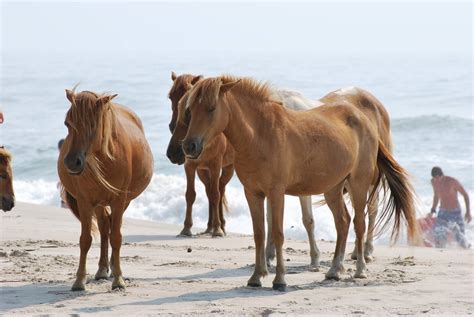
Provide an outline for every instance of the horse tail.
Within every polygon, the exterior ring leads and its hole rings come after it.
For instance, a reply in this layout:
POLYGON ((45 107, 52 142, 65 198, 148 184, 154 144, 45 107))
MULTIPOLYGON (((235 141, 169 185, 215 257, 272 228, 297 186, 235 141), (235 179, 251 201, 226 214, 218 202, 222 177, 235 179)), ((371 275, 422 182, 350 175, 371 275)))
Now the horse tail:
POLYGON ((230 211, 228 204, 228 202, 225 194, 226 193, 222 194, 222 201, 223 211, 228 214, 230 211))
MULTIPOLYGON (((80 221, 80 215, 78 206, 77 201, 61 184, 61 191, 64 191, 65 195, 66 202, 70 210, 76 218, 80 221)), ((97 235, 98 231, 97 221, 95 213, 93 213, 92 223, 91 228, 91 233, 95 236, 97 235)))
POLYGON ((390 189, 390 195, 383 209, 379 219, 377 220, 376 227, 382 226, 377 235, 386 230, 389 221, 394 217, 394 223, 391 235, 392 242, 395 242, 398 238, 402 219, 407 225, 407 234, 408 242, 413 245, 418 245, 421 243, 420 232, 416 218, 416 214, 414 201, 415 197, 414 191, 406 171, 393 157, 385 145, 379 140, 377 160, 377 166, 380 172, 377 181, 373 194, 377 191, 380 185, 384 188, 385 193, 387 193, 386 188, 390 189))

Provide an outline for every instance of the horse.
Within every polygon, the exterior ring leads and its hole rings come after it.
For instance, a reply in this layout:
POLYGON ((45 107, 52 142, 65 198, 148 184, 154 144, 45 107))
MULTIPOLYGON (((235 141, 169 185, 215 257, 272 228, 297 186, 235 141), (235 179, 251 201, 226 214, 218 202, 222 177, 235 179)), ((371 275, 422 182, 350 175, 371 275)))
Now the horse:
MULTIPOLYGON (((192 87, 196 83, 204 77, 187 74, 177 76, 173 71, 171 77, 173 85, 169 93, 169 97, 172 103, 172 110, 173 114, 169 127, 173 129, 173 134, 168 147, 167 155, 171 162, 179 164, 183 163, 185 159, 181 144, 187 132, 189 117, 186 117, 185 107, 188 95, 187 93, 192 87)), ((317 246, 314 234, 314 221, 312 211, 312 205, 311 196, 299 196, 302 213, 303 223, 307 231, 310 248, 310 266, 315 268, 319 267, 319 262, 320 252, 317 246)), ((285 103, 285 106, 295 110, 302 110, 312 108, 320 103, 310 101, 297 92, 285 90, 274 90, 273 97, 285 103)), ((189 228, 192 224, 191 213, 192 204, 195 198, 194 183, 195 172, 188 173, 186 170, 187 182, 187 190, 186 194, 187 204, 185 224, 181 235, 192 235, 189 228)), ((271 209, 267 199, 267 221, 269 229, 267 238, 266 253, 267 264, 269 265, 275 256, 275 249, 271 235, 271 209)), ((214 141, 213 145, 208 145, 204 152, 197 161, 202 162, 206 162, 205 158, 209 157, 212 150, 219 152, 220 144, 214 141)), ((225 187, 226 183, 222 183, 228 179, 222 177, 226 175, 224 168, 220 179, 221 196, 225 187)), ((224 220, 222 210, 222 206, 220 203, 219 212, 221 219, 221 225, 224 220)), ((208 232, 211 224, 211 209, 209 213, 208 229, 205 231, 208 232)), ((206 183, 207 178, 200 177, 206 188, 206 193, 208 186, 206 183)), ((195 162, 196 160, 186 159, 185 170, 187 162, 195 162)), ((234 158, 232 152, 232 164, 234 158)))
POLYGON ((5 147, 1 146, 0 149, 0 209, 6 212, 10 211, 15 205, 15 196, 13 188, 13 172, 11 164, 12 157, 11 154, 5 147))
POLYGON ((66 115, 65 124, 68 130, 68 134, 60 151, 57 166, 59 177, 63 187, 68 205, 73 213, 81 221, 80 250, 80 259, 75 281, 72 287, 73 291, 85 290, 86 276, 86 258, 92 242, 92 233, 99 229, 101 240, 101 248, 98 271, 95 275, 96 280, 107 279, 109 270, 108 251, 109 239, 112 250, 110 262, 111 276, 113 276, 112 289, 125 289, 120 262, 120 250, 122 241, 121 228, 123 215, 131 201, 140 195, 149 184, 153 173, 153 156, 145 136, 143 126, 138 116, 126 107, 112 102, 117 95, 101 95, 88 91, 77 93, 73 90, 66 90, 66 96, 71 105, 66 115))
MULTIPOLYGON (((346 102, 354 106, 364 113, 373 124, 380 140, 388 151, 392 154, 392 144, 390 128, 390 119, 387 111, 381 102, 369 92, 363 89, 356 87, 346 87, 331 92, 317 101, 325 104, 346 102)), ((368 227, 364 249, 364 256, 367 263, 373 261, 373 248, 374 228, 378 212, 379 198, 379 193, 375 191, 373 198, 367 206, 368 222, 368 227)), ((356 239, 354 249, 351 255, 352 260, 357 260, 357 237, 356 239)), ((375 182, 370 186, 370 191, 374 191, 375 182)))
POLYGON ((202 76, 195 76, 186 74, 178 76, 172 71, 172 77, 173 84, 170 90, 169 95, 172 105, 172 117, 169 127, 172 134, 167 150, 167 156, 172 163, 180 165, 184 163, 187 185, 185 197, 186 199, 186 214, 183 228, 180 235, 185 236, 192 236, 191 228, 193 224, 192 217, 192 207, 196 197, 195 186, 195 179, 196 171, 205 188, 209 203, 209 214, 207 226, 205 233, 210 233, 214 237, 221 237, 225 235, 225 224, 224 209, 226 209, 225 190, 226 185, 231 179, 234 173, 234 150, 223 134, 219 134, 211 141, 203 152, 200 158, 196 160, 185 158, 182 150, 181 143, 187 131, 187 122, 184 120, 177 120, 179 111, 178 104, 181 99, 188 99, 185 95, 192 85, 202 79, 202 76))
POLYGON ((219 133, 224 133, 236 151, 234 163, 237 175, 244 188, 252 219, 256 252, 255 269, 247 284, 251 287, 261 287, 260 278, 267 275, 264 246, 265 227, 264 222, 264 198, 269 199, 272 212, 272 235, 276 248, 277 262, 273 290, 286 291, 285 271, 282 247, 284 240, 283 225, 284 195, 313 195, 322 194, 333 215, 337 233, 336 247, 330 270, 324 275, 328 279, 339 280, 344 270, 343 263, 350 218, 343 196, 344 189, 348 191, 355 212, 354 223, 357 239, 357 257, 355 278, 367 278, 366 263, 364 255, 365 209, 379 187, 385 186, 390 189, 388 203, 384 206, 378 226, 385 228, 390 221, 394 220, 391 237, 393 242, 397 240, 402 220, 407 223, 408 242, 417 244, 420 240, 415 214, 413 189, 405 170, 393 157, 379 137, 376 127, 363 112, 348 102, 330 102, 306 111, 295 111, 285 108, 281 102, 273 100, 268 85, 259 83, 252 79, 227 76, 202 79, 190 91, 186 106, 190 114, 189 128, 183 143, 183 151, 190 158, 197 159, 208 142, 219 133), (368 190, 375 183, 373 191, 368 190))

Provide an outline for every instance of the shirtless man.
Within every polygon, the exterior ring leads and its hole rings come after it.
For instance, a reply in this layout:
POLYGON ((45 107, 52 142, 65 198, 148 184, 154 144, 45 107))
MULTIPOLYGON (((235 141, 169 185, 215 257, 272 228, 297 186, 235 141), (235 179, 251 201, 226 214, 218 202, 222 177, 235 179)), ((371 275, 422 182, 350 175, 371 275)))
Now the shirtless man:
POLYGON ((434 229, 436 237, 436 247, 444 247, 446 244, 447 229, 451 229, 455 234, 456 240, 461 247, 466 248, 470 247, 467 242, 464 235, 464 220, 468 223, 472 220, 470 211, 469 196, 459 181, 452 177, 444 176, 443 172, 440 167, 433 167, 431 173, 433 177, 431 181, 434 192, 433 204, 431 210, 433 216, 436 212, 436 208, 440 201, 440 206, 436 223, 434 229), (457 196, 458 192, 461 193, 464 198, 466 209, 466 213, 463 221, 460 205, 457 196))

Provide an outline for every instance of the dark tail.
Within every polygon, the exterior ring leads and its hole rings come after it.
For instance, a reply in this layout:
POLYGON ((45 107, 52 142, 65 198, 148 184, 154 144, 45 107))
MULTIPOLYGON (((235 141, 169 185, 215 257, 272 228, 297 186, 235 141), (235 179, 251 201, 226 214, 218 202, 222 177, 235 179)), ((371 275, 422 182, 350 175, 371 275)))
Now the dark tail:
POLYGON ((415 194, 407 173, 395 160, 389 151, 380 140, 379 143, 377 162, 377 166, 380 172, 374 191, 377 191, 379 186, 382 186, 387 194, 386 188, 390 189, 390 196, 388 196, 388 201, 384 207, 376 224, 376 228, 382 227, 378 229, 377 235, 385 231, 391 219, 394 218, 394 224, 391 235, 392 242, 395 242, 398 238, 402 219, 407 225, 407 234, 408 242, 413 245, 419 245, 421 242, 414 203, 415 194))
MULTIPOLYGON (((61 187, 61 191, 64 191, 65 195, 66 202, 69 208, 75 217, 80 221, 80 215, 78 206, 77 201, 62 185, 61 187)), ((98 233, 98 229, 97 224, 95 213, 93 213, 93 219, 91 228, 91 232, 94 236, 98 233)))

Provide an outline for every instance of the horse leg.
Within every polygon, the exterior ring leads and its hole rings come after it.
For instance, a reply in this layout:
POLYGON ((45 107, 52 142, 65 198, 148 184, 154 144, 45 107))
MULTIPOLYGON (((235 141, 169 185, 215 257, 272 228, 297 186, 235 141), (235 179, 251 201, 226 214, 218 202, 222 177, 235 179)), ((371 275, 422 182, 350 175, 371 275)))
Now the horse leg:
POLYGON ((254 272, 248 281, 247 285, 251 287, 260 287, 262 286, 260 278, 266 276, 268 273, 266 265, 264 252, 265 234, 264 207, 264 196, 254 193, 252 193, 245 189, 245 194, 249 207, 252 219, 253 226, 256 257, 255 264, 254 272))
MULTIPOLYGON (((372 200, 368 203, 368 230, 365 245, 364 252, 364 256, 367 263, 372 262, 373 260, 373 249, 374 251, 373 242, 374 228, 377 215, 378 211, 378 206, 379 202, 378 197, 378 193, 375 193, 372 200)), ((371 187, 370 192, 374 189, 371 187)))
POLYGON ((184 227, 180 233, 180 235, 187 236, 192 236, 191 228, 193 224, 192 215, 192 207, 196 197, 195 186, 195 179, 196 169, 194 165, 190 164, 185 164, 185 171, 187 182, 186 195, 185 193, 186 203, 186 214, 184 223, 184 227))
POLYGON ((211 166, 209 170, 210 180, 209 192, 208 196, 209 200, 209 205, 211 206, 212 218, 211 227, 212 225, 212 237, 223 237, 225 232, 221 229, 221 225, 219 213, 219 205, 221 197, 219 190, 219 182, 222 165, 220 159, 219 162, 211 166))
POLYGON ((120 261, 120 250, 122 242, 121 225, 122 227, 123 214, 127 207, 129 203, 117 202, 111 206, 111 225, 110 242, 112 249, 112 259, 113 259, 111 268, 114 279, 112 283, 112 289, 117 289, 115 288, 124 289, 125 287, 125 283, 123 279, 120 261))
POLYGON ((364 237, 366 228, 365 225, 365 209, 367 197, 368 190, 369 186, 364 186, 363 181, 356 181, 352 179, 349 180, 350 186, 350 191, 352 204, 354 208, 354 219, 353 221, 356 234, 356 246, 357 258, 356 271, 354 275, 355 278, 366 278, 366 264, 364 254, 364 237))
POLYGON ((269 199, 272 212, 272 237, 275 245, 277 265, 276 263, 276 275, 273 281, 273 289, 280 291, 286 291, 285 271, 283 255, 283 251, 282 251, 284 240, 283 224, 284 206, 284 191, 275 191, 270 192, 268 199, 269 199))
POLYGON ((347 237, 350 223, 350 216, 344 201, 342 192, 344 184, 344 181, 328 192, 324 194, 327 203, 333 215, 337 233, 337 241, 334 256, 331 267, 325 275, 327 279, 331 279, 340 280, 340 274, 345 271, 343 264, 347 237))
POLYGON ((90 248, 92 241, 91 229, 92 223, 92 206, 79 200, 78 201, 78 206, 81 224, 80 249, 80 255, 79 266, 76 275, 76 280, 72 287, 72 291, 81 291, 85 290, 86 277, 87 273, 86 268, 86 264, 87 254, 90 248))
POLYGON ((101 250, 99 262, 99 267, 97 272, 95 275, 96 280, 104 279, 108 279, 109 267, 108 252, 110 229, 110 216, 107 211, 106 207, 97 207, 95 210, 99 229, 101 238, 101 250))
POLYGON ((234 168, 233 164, 227 166, 222 168, 222 172, 221 176, 219 180, 219 190, 220 194, 219 209, 219 214, 222 232, 226 233, 225 228, 226 220, 225 222, 224 211, 225 190, 226 186, 231 179, 234 173, 234 168))
POLYGON ((268 230, 267 237, 266 249, 265 254, 266 252, 266 258, 267 266, 271 267, 271 262, 275 257, 275 246, 273 242, 272 235, 272 212, 269 201, 267 198, 266 203, 266 213, 268 230))
POLYGON ((212 221, 213 217, 212 212, 212 205, 210 202, 210 178, 209 171, 205 169, 197 169, 197 173, 202 183, 204 184, 206 192, 206 196, 208 197, 208 218, 207 227, 203 234, 208 234, 212 233, 212 221))
POLYGON ((299 198, 301 206, 303 223, 307 232, 310 248, 310 255, 311 261, 310 266, 315 267, 319 267, 319 262, 320 252, 317 246, 316 241, 314 235, 314 221, 313 217, 312 208, 311 196, 300 196, 299 198))

